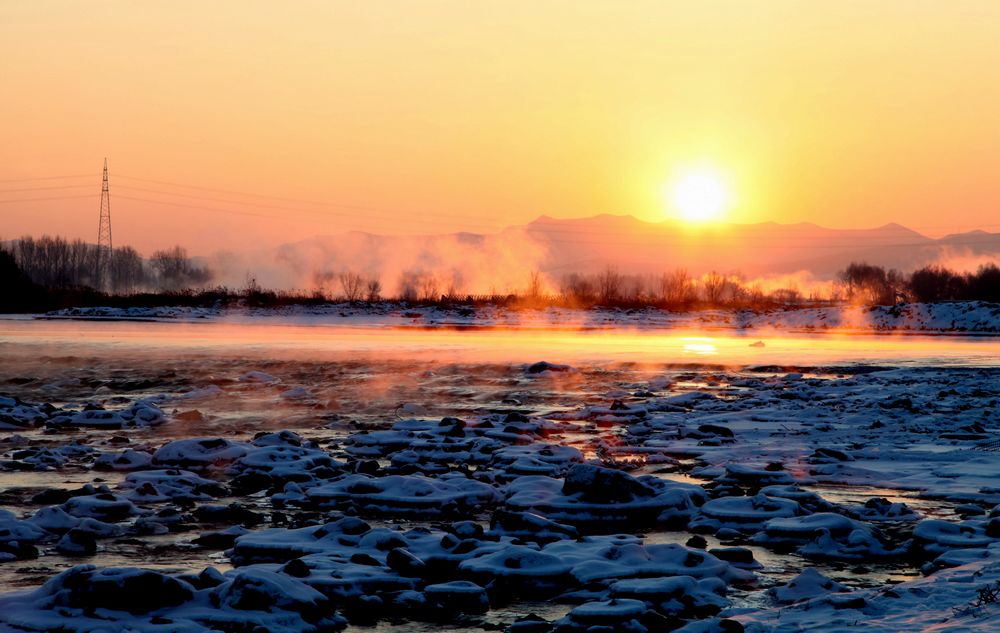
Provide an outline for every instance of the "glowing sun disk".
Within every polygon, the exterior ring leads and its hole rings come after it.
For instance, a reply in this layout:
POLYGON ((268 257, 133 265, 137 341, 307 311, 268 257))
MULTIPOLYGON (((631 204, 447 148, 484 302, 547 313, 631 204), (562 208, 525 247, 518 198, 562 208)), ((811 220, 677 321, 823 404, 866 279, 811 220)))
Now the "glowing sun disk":
POLYGON ((716 219, 724 212, 729 203, 729 193, 723 180, 717 172, 705 169, 699 169, 686 172, 674 182, 669 192, 670 205, 679 217, 690 222, 703 222, 716 219))

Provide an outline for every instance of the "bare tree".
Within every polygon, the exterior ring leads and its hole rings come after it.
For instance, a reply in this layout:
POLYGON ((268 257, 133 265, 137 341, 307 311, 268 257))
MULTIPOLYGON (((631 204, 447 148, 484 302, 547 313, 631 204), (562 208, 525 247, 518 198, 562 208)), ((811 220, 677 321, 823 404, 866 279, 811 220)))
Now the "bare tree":
POLYGON ((702 285, 705 300, 710 304, 717 305, 721 303, 723 299, 726 287, 726 277, 715 271, 711 271, 702 278, 702 285))
POLYGON ((597 282, 598 290, 598 295, 601 301, 605 303, 613 303, 619 301, 622 297, 622 292, 624 284, 624 278, 614 267, 608 266, 599 274, 597 282))
POLYGON ((536 301, 542 296, 543 286, 540 272, 534 269, 529 276, 529 280, 525 295, 530 300, 536 301))
POLYGON ((111 287, 116 293, 125 294, 132 294, 145 285, 146 277, 142 258, 135 249, 129 246, 115 248, 112 254, 110 267, 111 287))
POLYGON ((687 302, 690 296, 693 285, 692 281, 687 270, 683 268, 678 268, 670 273, 664 273, 660 279, 660 295, 662 300, 669 305, 679 305, 687 302))
POLYGON ((888 273, 882 266, 870 265, 865 262, 851 262, 846 269, 838 273, 838 279, 845 290, 848 300, 869 304, 884 305, 894 303, 898 293, 902 288, 902 277, 898 271, 891 269, 888 273))
POLYGON ((380 298, 382 287, 380 280, 376 277, 372 277, 367 281, 366 288, 366 300, 371 303, 378 302, 380 298))
POLYGON ((420 275, 419 287, 420 291, 420 299, 424 301, 434 301, 440 298, 439 295, 438 282, 435 276, 429 273, 421 272, 420 275))
POLYGON ((344 271, 339 274, 339 280, 343 294, 346 300, 353 303, 360 300, 363 295, 365 279, 360 274, 350 271, 344 271))
POLYGON ((151 258, 151 266, 156 273, 158 285, 164 290, 177 290, 203 284, 211 279, 211 272, 207 269, 194 266, 187 255, 186 249, 176 245, 173 249, 155 251, 151 258))
POLYGON ((576 273, 572 273, 563 277, 561 284, 561 292, 567 298, 583 304, 591 304, 595 299, 596 295, 594 283, 590 279, 583 275, 576 273))
POLYGON ((802 296, 798 289, 794 288, 783 288, 772 291, 770 296, 771 300, 777 303, 788 305, 796 305, 802 302, 802 296))
POLYGON ((458 299, 465 285, 464 277, 461 271, 456 268, 452 268, 447 289, 444 295, 450 300, 458 299))

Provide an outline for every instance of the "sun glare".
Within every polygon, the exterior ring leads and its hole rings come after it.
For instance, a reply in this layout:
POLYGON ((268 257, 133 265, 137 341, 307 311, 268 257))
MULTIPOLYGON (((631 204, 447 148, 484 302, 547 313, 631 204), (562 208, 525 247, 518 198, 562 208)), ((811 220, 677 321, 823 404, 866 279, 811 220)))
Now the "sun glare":
POLYGON ((683 172, 669 187, 669 205, 673 213, 687 222, 704 222, 717 219, 723 214, 730 202, 729 192, 721 175, 717 171, 705 168, 683 172))

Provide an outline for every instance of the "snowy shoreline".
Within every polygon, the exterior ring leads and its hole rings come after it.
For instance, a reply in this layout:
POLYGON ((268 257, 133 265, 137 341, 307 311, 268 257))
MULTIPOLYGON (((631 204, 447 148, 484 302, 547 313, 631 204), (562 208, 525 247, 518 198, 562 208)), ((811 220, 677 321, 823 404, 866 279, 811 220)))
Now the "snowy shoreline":
POLYGON ((596 308, 589 310, 557 308, 515 310, 492 306, 443 308, 434 306, 401 306, 394 304, 363 305, 343 303, 275 308, 203 308, 181 307, 137 308, 72 308, 35 316, 42 319, 117 320, 153 321, 164 320, 198 321, 211 320, 275 320, 280 322, 358 326, 451 328, 563 328, 592 329, 619 328, 655 329, 728 329, 752 331, 899 333, 986 335, 1000 335, 1000 305, 986 302, 949 302, 933 304, 902 304, 895 306, 842 306, 779 309, 756 312, 747 310, 712 310, 689 312, 671 312, 652 308, 636 309, 612 309, 596 308))

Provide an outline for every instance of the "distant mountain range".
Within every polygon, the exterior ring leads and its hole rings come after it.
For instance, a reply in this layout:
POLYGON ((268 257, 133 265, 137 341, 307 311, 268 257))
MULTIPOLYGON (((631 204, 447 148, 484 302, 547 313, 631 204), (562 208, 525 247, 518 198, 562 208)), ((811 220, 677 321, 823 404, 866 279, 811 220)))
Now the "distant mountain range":
POLYGON ((785 224, 771 222, 752 224, 716 224, 700 227, 690 227, 672 222, 650 223, 628 216, 601 215, 584 219, 562 220, 543 216, 523 227, 524 231, 545 246, 548 255, 543 268, 573 267, 576 261, 589 268, 614 264, 625 270, 656 273, 673 266, 684 266, 695 272, 740 270, 749 275, 758 275, 807 271, 820 278, 831 277, 853 260, 907 270, 938 261, 1000 255, 1000 234, 975 231, 933 239, 895 223, 871 229, 829 229, 811 223, 785 224))
POLYGON ((932 262, 970 269, 985 261, 1000 261, 1000 233, 973 231, 934 239, 895 223, 871 229, 831 229, 808 223, 715 224, 704 226, 690 226, 667 221, 657 223, 642 221, 631 216, 601 215, 577 219, 559 219, 543 216, 527 224, 509 227, 494 234, 460 233, 417 236, 384 235, 356 232, 316 237, 266 251, 213 256, 207 262, 223 281, 239 285, 250 271, 269 287, 311 288, 324 273, 331 280, 341 271, 350 270, 380 277, 387 291, 394 288, 402 276, 414 270, 435 275, 443 287, 452 284, 473 291, 523 288, 531 271, 540 271, 552 282, 572 272, 592 273, 613 265, 622 273, 659 274, 682 266, 695 276, 713 270, 725 273, 739 271, 752 278, 807 273, 817 280, 831 279, 851 261, 862 261, 907 271, 932 262))

